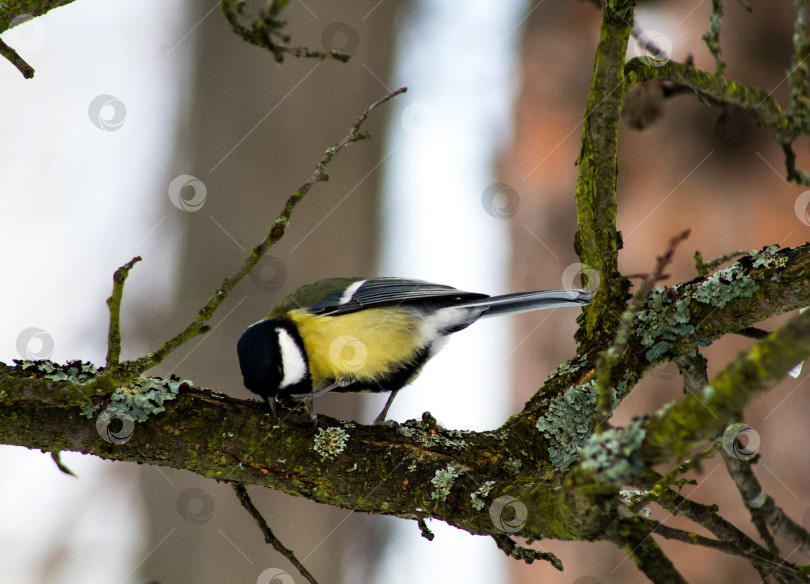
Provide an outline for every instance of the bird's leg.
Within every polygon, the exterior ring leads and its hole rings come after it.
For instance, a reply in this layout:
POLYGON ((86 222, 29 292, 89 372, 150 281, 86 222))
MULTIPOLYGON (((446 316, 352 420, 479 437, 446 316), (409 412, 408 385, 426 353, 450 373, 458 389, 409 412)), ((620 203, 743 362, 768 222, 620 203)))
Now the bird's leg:
POLYGON ((314 410, 314 400, 341 385, 337 383, 334 383, 320 390, 305 394, 297 394, 290 396, 294 399, 304 404, 305 408, 309 414, 313 424, 311 433, 314 433, 317 427, 317 415, 314 410))
POLYGON ((386 420, 387 413, 396 395, 399 390, 394 388, 390 393, 385 405, 383 409, 380 413, 375 419, 373 423, 375 425, 384 425, 389 426, 396 425, 396 422, 386 420))

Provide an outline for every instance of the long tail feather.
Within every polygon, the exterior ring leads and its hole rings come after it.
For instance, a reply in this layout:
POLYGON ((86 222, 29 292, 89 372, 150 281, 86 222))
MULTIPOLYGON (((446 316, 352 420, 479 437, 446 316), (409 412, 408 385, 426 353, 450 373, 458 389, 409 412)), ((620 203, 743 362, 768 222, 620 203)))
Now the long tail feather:
POLYGON ((566 290, 556 290, 516 293, 473 300, 458 306, 466 308, 480 307, 485 309, 481 316, 483 317, 561 307, 588 305, 591 301, 592 293, 581 289, 568 289, 566 290))

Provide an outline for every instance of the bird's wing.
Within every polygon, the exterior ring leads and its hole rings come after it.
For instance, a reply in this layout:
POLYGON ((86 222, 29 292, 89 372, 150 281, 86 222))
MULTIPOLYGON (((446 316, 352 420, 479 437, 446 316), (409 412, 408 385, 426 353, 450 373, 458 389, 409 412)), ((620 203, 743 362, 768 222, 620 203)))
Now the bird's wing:
POLYGON ((408 306, 439 307, 452 306, 476 299, 487 298, 486 294, 463 292, 449 286, 436 284, 418 280, 398 278, 377 278, 355 281, 349 287, 331 294, 324 300, 307 307, 307 311, 313 314, 334 316, 358 311, 362 309, 385 306, 408 306))

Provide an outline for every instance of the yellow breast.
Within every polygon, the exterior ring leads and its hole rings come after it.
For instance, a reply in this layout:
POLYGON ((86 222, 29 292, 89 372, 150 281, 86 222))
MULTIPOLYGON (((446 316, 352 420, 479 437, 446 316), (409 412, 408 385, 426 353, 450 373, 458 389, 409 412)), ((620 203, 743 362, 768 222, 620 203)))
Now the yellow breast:
POLYGON ((308 357, 313 389, 318 390, 328 385, 333 381, 358 381, 371 383, 393 372, 404 364, 413 363, 422 347, 420 324, 406 309, 377 308, 336 316, 314 316, 301 309, 291 311, 288 315, 296 324, 303 340, 308 357))

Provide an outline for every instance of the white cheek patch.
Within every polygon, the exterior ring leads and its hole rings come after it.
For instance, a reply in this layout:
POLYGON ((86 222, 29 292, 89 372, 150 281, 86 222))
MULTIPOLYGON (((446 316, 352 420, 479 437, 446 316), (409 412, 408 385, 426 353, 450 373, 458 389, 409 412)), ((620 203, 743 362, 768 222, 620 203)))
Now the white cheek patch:
POLYGON ((302 350, 296 342, 288 332, 282 328, 276 328, 281 356, 282 364, 283 378, 279 386, 280 389, 293 385, 305 379, 307 371, 307 362, 302 350))
POLYGON ((351 300, 355 293, 367 280, 361 280, 354 283, 346 288, 339 301, 339 304, 342 305, 347 303, 351 300))

